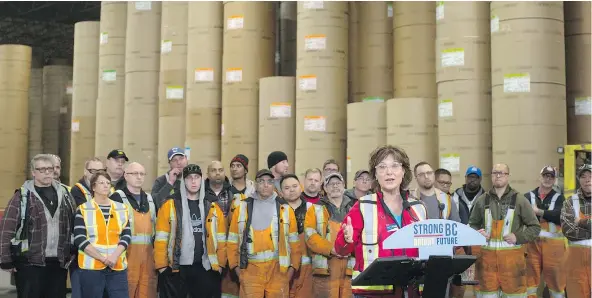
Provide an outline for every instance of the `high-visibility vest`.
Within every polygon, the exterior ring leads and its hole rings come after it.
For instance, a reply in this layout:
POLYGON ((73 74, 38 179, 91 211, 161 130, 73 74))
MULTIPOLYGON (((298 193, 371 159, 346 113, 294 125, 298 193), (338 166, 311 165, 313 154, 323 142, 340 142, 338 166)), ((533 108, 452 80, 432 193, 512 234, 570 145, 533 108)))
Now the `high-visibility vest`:
POLYGON ((76 183, 75 186, 79 188, 83 194, 87 202, 88 202, 92 200, 92 196, 90 191, 85 187, 84 186, 84 185, 80 183, 76 183))
MULTIPOLYGON (((307 254, 309 253, 303 253, 301 257, 301 266, 306 265, 311 265, 312 263, 312 258, 307 254)), ((312 203, 308 202, 306 202, 306 210, 308 211, 313 205, 312 203)), ((305 246, 303 250, 303 251, 307 250, 306 245, 306 243, 302 243, 300 244, 305 246)), ((305 234, 306 232, 306 231, 304 232, 305 234)), ((306 233, 305 235, 306 238, 306 233)))
POLYGON ((129 213, 129 219, 132 236, 132 244, 139 244, 152 245, 155 233, 156 213, 156 209, 152 198, 150 194, 147 194, 147 198, 149 206, 149 211, 151 219, 152 225, 152 234, 149 235, 145 234, 137 234, 135 231, 135 223, 134 216, 135 212, 123 190, 117 190, 116 193, 118 193, 122 199, 123 203, 127 206, 129 213))
MULTIPOLYGON (((573 194, 571 198, 576 222, 580 219, 581 219, 579 194, 573 194)), ((580 247, 592 247, 592 239, 588 239, 584 240, 572 241, 570 239, 569 243, 569 246, 580 247)))
MULTIPOLYGON (((520 245, 507 243, 503 238, 503 236, 512 233, 511 229, 513 224, 514 217, 516 204, 516 198, 517 194, 514 194, 511 199, 508 209, 504 218, 504 222, 503 229, 498 239, 491 238, 487 242, 485 246, 482 246, 482 249, 495 250, 501 250, 519 248, 522 246, 520 245)), ((490 206, 490 195, 486 194, 485 200, 484 217, 485 226, 485 230, 487 234, 491 235, 492 231, 493 218, 491 213, 490 206)))
MULTIPOLYGON (((276 201, 276 203, 279 207, 277 211, 277 216, 274 216, 271 223, 271 230, 273 246, 276 250, 272 252, 266 252, 254 253, 254 242, 247 242, 249 262, 264 262, 279 258, 280 272, 286 272, 291 264, 290 253, 290 243, 300 242, 298 232, 290 233, 289 228, 290 221, 289 212, 291 207, 286 204, 281 204, 276 201)), ((228 241, 235 240, 233 237, 238 237, 239 248, 246 239, 242 239, 248 217, 252 215, 247 213, 247 208, 248 200, 241 200, 238 209, 239 214, 238 227, 238 235, 229 232, 228 241)), ((249 236, 252 240, 254 237, 253 228, 250 226, 249 236)))
MULTIPOLYGON (((364 224, 363 230, 361 234, 363 248, 362 249, 362 260, 363 262, 360 267, 363 270, 369 266, 374 260, 379 258, 378 224, 378 215, 377 209, 378 199, 377 194, 370 194, 359 199, 359 205, 364 224)), ((411 198, 409 198, 410 209, 409 211, 415 219, 419 221, 427 219, 427 211, 425 207, 421 202, 411 198)), ((393 291, 393 285, 359 286, 352 286, 352 289, 356 290, 373 291, 393 291)), ((355 279, 361 272, 357 270, 353 270, 352 279, 355 279)))
MULTIPOLYGON (((538 237, 551 238, 563 238, 561 227, 557 227, 556 223, 548 222, 543 223, 545 224, 541 223, 541 230, 538 237)), ((556 202, 560 195, 559 193, 555 193, 551 199, 551 201, 547 210, 554 210, 556 202)), ((536 196, 533 191, 529 192, 530 200, 531 205, 536 206, 536 196)))
MULTIPOLYGON (((105 222, 103 213, 96 201, 92 200, 81 205, 79 209, 84 220, 87 232, 87 238, 91 245, 102 255, 106 257, 112 254, 118 247, 120 240, 120 235, 127 224, 129 219, 127 206, 119 202, 111 201, 109 222, 105 222)), ((80 268, 90 270, 101 270, 107 267, 105 264, 87 254, 83 251, 79 250, 78 255, 78 264, 80 268)), ((120 256, 116 264, 112 269, 118 271, 125 270, 127 266, 126 254, 125 251, 120 256)))
MULTIPOLYGON (((326 211, 328 215, 328 212, 325 206, 317 204, 313 205, 316 221, 316 229, 308 228, 305 229, 305 236, 307 240, 314 234, 319 234, 323 238, 330 242, 332 238, 328 222, 329 218, 324 216, 326 211)), ((328 258, 320 254, 314 254, 312 258, 312 267, 315 273, 325 275, 329 274, 328 258)), ((348 259, 346 270, 346 275, 352 276, 353 268, 355 264, 355 257, 351 255, 348 259)))

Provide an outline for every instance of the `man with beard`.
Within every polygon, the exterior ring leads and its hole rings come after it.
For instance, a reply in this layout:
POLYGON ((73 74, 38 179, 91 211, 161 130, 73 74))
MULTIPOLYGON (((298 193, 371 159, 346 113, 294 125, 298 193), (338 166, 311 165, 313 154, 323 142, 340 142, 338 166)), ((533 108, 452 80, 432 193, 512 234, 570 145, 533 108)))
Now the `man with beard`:
POLYGON ((321 169, 315 168, 313 169, 309 169, 305 172, 304 189, 301 196, 306 202, 313 203, 318 203, 321 197, 322 174, 321 169))
POLYGON ((225 217, 228 214, 231 204, 233 197, 232 188, 228 179, 225 174, 225 170, 220 161, 212 161, 207 169, 207 173, 208 177, 205 182, 206 195, 206 199, 210 201, 216 201, 222 210, 225 217))
POLYGON ((419 198, 425 205, 428 211, 428 219, 447 219, 460 222, 458 210, 456 205, 447 194, 434 187, 435 175, 433 168, 426 162, 420 162, 415 166, 414 171, 417 180, 418 188, 415 194, 416 198, 419 198))
POLYGON ((230 182, 232 186, 231 190, 233 194, 244 194, 246 198, 255 192, 255 186, 253 182, 247 178, 249 160, 246 156, 241 154, 237 154, 230 162, 230 168, 231 180, 230 182))
POLYGON ((274 190, 277 195, 281 197, 282 192, 281 191, 280 181, 283 175, 287 174, 289 166, 287 155, 283 152, 279 151, 275 151, 270 153, 267 159, 268 168, 272 173, 274 177, 274 190))
POLYGON ((466 172, 465 177, 465 184, 454 192, 452 198, 456 205, 458 206, 460 219, 462 224, 468 224, 469 218, 470 213, 473 207, 474 199, 475 199, 484 193, 484 191, 481 185, 482 175, 481 169, 475 166, 469 166, 466 172))
POLYGON ((152 189, 151 194, 156 203, 157 206, 160 206, 168 196, 180 190, 181 175, 183 168, 187 166, 187 158, 183 148, 175 147, 169 150, 167 154, 170 170, 166 173, 155 180, 152 189))

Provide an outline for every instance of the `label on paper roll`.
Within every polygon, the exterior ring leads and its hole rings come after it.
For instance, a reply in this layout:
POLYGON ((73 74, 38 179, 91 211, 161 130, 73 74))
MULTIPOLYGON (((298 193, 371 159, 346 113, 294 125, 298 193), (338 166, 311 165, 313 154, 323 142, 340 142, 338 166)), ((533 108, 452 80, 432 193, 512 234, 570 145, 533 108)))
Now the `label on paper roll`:
POLYGON ((242 16, 232 16, 227 19, 227 29, 229 30, 233 30, 240 29, 244 28, 244 17, 242 16))
POLYGON ((529 73, 519 73, 517 74, 512 74, 504 75, 504 92, 509 93, 521 93, 530 92, 530 77, 529 73))
POLYGON ((299 81, 299 89, 302 91, 316 91, 317 89, 317 79, 316 75, 307 75, 305 76, 300 76, 299 81))
POLYGON ((326 49, 326 36, 324 35, 307 35, 309 36, 305 36, 305 50, 312 50, 310 51, 318 50, 322 50, 326 49))
POLYGON ((384 98, 380 97, 366 97, 362 99, 362 102, 377 102, 381 103, 384 102, 384 98))
POLYGON ((60 114, 67 114, 68 110, 68 107, 66 106, 62 106, 64 107, 60 107, 60 114))
POLYGON ((444 19, 444 1, 439 1, 437 2, 436 11, 436 20, 440 20, 444 19))
POLYGON ((104 70, 102 73, 101 77, 103 81, 116 81, 116 70, 104 70))
POLYGON ((304 8, 307 9, 323 9, 324 7, 323 1, 305 1, 303 5, 304 8))
POLYGON ((101 32, 100 37, 100 43, 101 45, 109 43, 108 42, 108 32, 101 32))
POLYGON ((135 5, 136 10, 144 11, 149 10, 151 10, 151 2, 149 1, 137 1, 136 0, 135 5))
POLYGON ((578 97, 576 98, 575 99, 575 115, 578 116, 587 116, 592 115, 592 97, 578 97))
POLYGON ((289 103, 272 103, 270 106, 270 117, 273 118, 290 118, 291 116, 291 104, 289 103))
POLYGON ((464 64, 464 49, 462 48, 453 48, 451 49, 447 49, 442 51, 441 54, 441 66, 444 67, 459 66, 463 66, 464 64))
POLYGON ((444 154, 440 156, 440 167, 448 170, 451 172, 460 172, 460 155, 458 154, 444 154))
POLYGON ((490 25, 490 29, 491 33, 493 33, 498 32, 500 28, 500 24, 499 17, 495 16, 497 15, 493 15, 491 16, 490 25))
POLYGON ((66 87, 66 94, 71 95, 73 94, 73 87, 69 85, 67 86, 66 87))
POLYGON ((161 54, 166 54, 172 52, 172 48, 173 44, 172 41, 168 40, 162 40, 161 43, 161 54))
POLYGON ((196 68, 194 74, 194 81, 197 82, 213 82, 214 80, 214 70, 211 68, 196 68))
POLYGON ((438 116, 441 118, 452 117, 453 115, 453 103, 451 99, 444 99, 439 102, 438 109, 438 116))
POLYGON ((326 118, 323 116, 305 116, 304 119, 304 130, 307 131, 325 132, 326 130, 326 118))
POLYGON ((227 83, 240 82, 242 81, 242 68, 228 68, 225 75, 226 81, 227 83))
POLYGON ((348 156, 346 162, 346 171, 347 173, 351 173, 352 172, 351 157, 348 156))
POLYGON ((222 122, 221 127, 221 136, 224 136, 224 125, 222 122))
POLYGON ((184 97, 184 88, 181 86, 167 86, 166 89, 166 99, 170 99, 174 100, 183 99, 184 97))
POLYGON ((72 120, 71 129, 72 132, 78 132, 80 129, 80 121, 78 120, 72 120))
POLYGON ((393 7, 392 3, 388 3, 387 6, 387 16, 388 18, 392 18, 393 16, 393 7))

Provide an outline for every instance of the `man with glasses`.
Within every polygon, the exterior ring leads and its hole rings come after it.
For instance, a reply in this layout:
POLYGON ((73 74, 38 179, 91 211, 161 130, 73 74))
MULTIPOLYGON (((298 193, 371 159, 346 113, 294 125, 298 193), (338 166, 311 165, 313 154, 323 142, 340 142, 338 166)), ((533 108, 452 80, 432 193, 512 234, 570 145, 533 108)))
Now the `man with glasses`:
POLYGON ((414 173, 417 181, 418 189, 414 192, 414 196, 425 204, 428 212, 428 219, 448 219, 460 222, 460 219, 457 206, 456 205, 449 195, 436 188, 434 185, 435 177, 434 171, 430 164, 426 162, 420 162, 414 166, 414 173))
POLYGON ((126 181, 126 187, 117 191, 110 196, 111 200, 125 204, 128 207, 132 237, 131 242, 127 249, 128 273, 128 286, 130 298, 156 298, 156 270, 154 265, 153 248, 153 238, 155 234, 156 214, 156 208, 151 195, 146 193, 142 189, 146 174, 145 168, 140 164, 136 162, 127 164, 124 170, 124 178, 126 181))
POLYGON ((96 173, 101 170, 105 170, 102 160, 97 157, 91 159, 86 161, 83 176, 71 189, 71 194, 77 206, 78 206, 91 200, 93 195, 92 190, 90 186, 90 178, 96 173))
POLYGON ((469 220, 469 216, 474 204, 476 198, 482 195, 486 191, 481 187, 482 173, 481 169, 475 166, 469 166, 466 171, 465 176, 465 183, 461 188, 456 189, 452 197, 454 202, 458 205, 459 211, 459 215, 463 224, 468 224, 469 220))
POLYGON ((354 176, 354 186, 350 189, 345 190, 344 195, 351 199, 354 203, 360 198, 366 195, 371 193, 372 181, 370 177, 369 171, 365 170, 358 170, 354 176))
POLYGON ((536 240, 527 244, 527 273, 528 293, 529 297, 536 298, 541 279, 541 271, 546 284, 553 297, 564 297, 564 291, 566 284, 566 279, 564 269, 564 263, 566 259, 566 249, 565 242, 566 240, 561 231, 561 209, 563 205, 564 199, 563 195, 554 191, 553 186, 555 185, 557 173, 554 167, 550 166, 544 166, 540 172, 540 186, 524 195, 529 202, 541 225, 541 231, 536 240))
POLYGON ((66 290, 67 268, 71 259, 71 241, 72 226, 76 206, 67 189, 54 180, 55 163, 52 156, 47 154, 38 154, 32 159, 30 167, 33 179, 26 181, 14 194, 8 203, 0 224, 0 269, 10 272, 15 272, 16 285, 18 297, 31 297, 36 298, 47 297, 66 298, 66 290))
POLYGON ((125 188, 125 180, 123 176, 125 163, 129 161, 129 160, 125 153, 121 150, 116 149, 110 152, 107 157, 106 168, 108 173, 112 180, 112 187, 111 191, 112 193, 117 190, 125 188))
POLYGON ((476 278, 479 282, 479 287, 476 291, 477 297, 483 296, 500 297, 515 296, 526 297, 527 291, 525 249, 524 245, 536 239, 541 229, 537 218, 529 201, 510 186, 509 182, 510 168, 505 164, 495 164, 492 171, 492 189, 476 199, 469 220, 469 225, 483 235, 488 242, 479 249, 480 253, 475 265, 476 273, 476 278))
POLYGON ((440 168, 435 171, 435 187, 445 193, 452 197, 450 190, 452 183, 452 179, 450 171, 446 170, 447 169, 440 168))

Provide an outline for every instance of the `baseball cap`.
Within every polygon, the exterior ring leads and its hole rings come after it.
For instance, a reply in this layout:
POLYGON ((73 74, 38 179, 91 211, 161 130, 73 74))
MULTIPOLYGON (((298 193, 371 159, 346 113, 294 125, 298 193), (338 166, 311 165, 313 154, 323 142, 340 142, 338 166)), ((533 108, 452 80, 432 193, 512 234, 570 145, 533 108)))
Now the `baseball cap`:
POLYGON ((578 174, 578 178, 580 178, 584 172, 589 171, 587 172, 592 172, 592 166, 589 164, 583 164, 579 169, 578 174))
POLYGON ((550 174, 554 177, 558 176, 557 175, 556 170, 551 166, 547 165, 542 168, 540 172, 541 175, 550 174))
POLYGON ((324 184, 326 186, 332 178, 337 178, 341 181, 344 182, 344 180, 341 174, 339 173, 331 173, 325 177, 324 184))
POLYGON ((482 177, 482 173, 481 169, 475 166, 469 166, 466 172, 465 176, 467 176, 471 174, 475 174, 479 177, 482 177))
POLYGON ((125 152, 119 149, 114 149, 116 150, 112 150, 107 156, 107 159, 114 158, 123 158, 126 160, 124 161, 129 161, 128 157, 126 156, 125 152))
POLYGON ((175 156, 178 155, 186 156, 184 151, 182 148, 176 147, 172 147, 168 152, 167 156, 169 161, 175 156))
POLYGON ((264 176, 270 176, 273 180, 274 176, 273 173, 268 169, 261 169, 263 170, 259 170, 256 174, 256 179, 260 178, 264 176))
POLYGON ((197 174, 200 176, 202 176, 202 171, 199 165, 193 164, 189 164, 183 169, 182 174, 183 172, 183 177, 186 177, 192 174, 197 174))
POLYGON ((369 171, 365 170, 361 169, 363 170, 359 170, 355 173, 354 178, 354 180, 357 180, 362 174, 367 173, 365 174, 370 174, 369 171))

